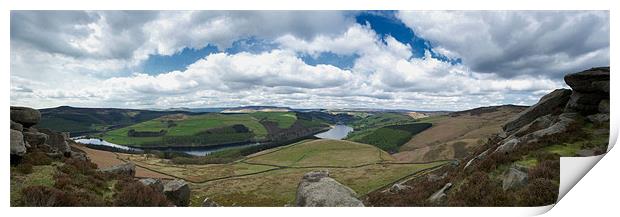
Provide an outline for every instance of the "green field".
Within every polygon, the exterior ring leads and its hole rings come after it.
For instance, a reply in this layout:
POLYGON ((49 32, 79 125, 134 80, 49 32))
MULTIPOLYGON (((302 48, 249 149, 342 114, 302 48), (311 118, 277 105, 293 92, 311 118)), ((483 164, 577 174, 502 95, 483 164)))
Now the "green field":
POLYGON ((368 129, 376 128, 389 125, 402 124, 410 123, 416 121, 409 116, 405 114, 397 113, 376 113, 355 121, 349 125, 357 131, 368 129))
POLYGON ((429 123, 409 123, 411 124, 398 125, 394 125, 386 126, 374 129, 369 129, 353 133, 349 136, 347 140, 363 143, 370 144, 375 146, 383 150, 392 152, 396 152, 400 147, 411 139, 411 137, 431 127, 433 125, 429 123))
POLYGON ((301 142, 260 152, 249 156, 244 159, 227 164, 193 165, 174 166, 155 158, 147 158, 143 156, 123 154, 123 156, 141 166, 190 181, 192 191, 191 202, 193 206, 199 206, 205 197, 211 198, 219 204, 225 206, 282 206, 293 203, 297 186, 303 174, 311 171, 322 170, 328 170, 333 178, 355 190, 359 196, 386 186, 402 178, 415 174, 420 171, 442 165, 448 162, 441 162, 417 164, 398 163, 388 154, 374 146, 347 141, 333 140, 306 140, 301 142))
MULTIPOLYGON (((267 132, 263 125, 259 123, 257 119, 247 114, 224 114, 210 113, 210 114, 191 116, 185 116, 181 119, 173 121, 176 126, 168 127, 168 123, 164 117, 151 120, 140 123, 127 127, 107 132, 103 137, 106 141, 118 144, 140 146, 153 144, 164 143, 164 137, 191 137, 204 131, 210 129, 221 127, 231 126, 237 124, 245 125, 258 140, 266 137, 267 132), (128 131, 132 129, 139 131, 143 131, 156 132, 162 130, 167 130, 166 136, 148 137, 128 137, 128 131)), ((219 135, 220 142, 233 141, 239 138, 245 139, 248 135, 237 135, 233 133, 225 136, 219 135)))
POLYGON ((260 121, 269 121, 278 123, 278 127, 282 129, 284 129, 288 128, 292 125, 294 124, 297 119, 297 116, 292 112, 256 112, 248 114, 260 121))

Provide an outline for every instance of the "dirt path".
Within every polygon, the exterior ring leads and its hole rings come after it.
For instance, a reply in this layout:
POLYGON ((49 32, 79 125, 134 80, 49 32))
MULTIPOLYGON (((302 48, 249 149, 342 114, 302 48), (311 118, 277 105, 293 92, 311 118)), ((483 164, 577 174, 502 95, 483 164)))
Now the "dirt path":
MULTIPOLYGON (((85 152, 92 162, 96 164, 100 168, 104 168, 124 163, 124 161, 118 159, 116 154, 112 152, 105 151, 93 149, 78 144, 73 146, 85 152)), ((156 172, 140 167, 136 166, 136 172, 135 176, 141 178, 148 177, 152 178, 169 179, 174 179, 174 178, 165 174, 160 173, 156 172)))

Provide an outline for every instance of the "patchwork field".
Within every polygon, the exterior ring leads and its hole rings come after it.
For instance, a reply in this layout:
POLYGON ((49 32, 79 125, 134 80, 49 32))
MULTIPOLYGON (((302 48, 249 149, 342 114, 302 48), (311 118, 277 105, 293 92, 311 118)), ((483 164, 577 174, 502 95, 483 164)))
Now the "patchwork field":
POLYGON ((241 160, 227 164, 189 165, 174 165, 165 160, 141 155, 119 154, 122 159, 135 162, 138 166, 186 180, 191 182, 192 196, 192 205, 198 206, 206 196, 222 205, 227 206, 282 206, 290 204, 294 201, 297 185, 303 175, 307 172, 315 170, 328 170, 333 178, 352 188, 361 196, 421 171, 443 165, 448 161, 428 163, 399 163, 387 153, 371 145, 347 141, 333 140, 307 140, 297 143, 256 153, 241 160))
POLYGON ((360 132, 354 133, 350 136, 349 136, 348 140, 369 144, 373 145, 383 150, 393 153, 398 151, 399 147, 409 141, 413 135, 415 135, 427 129, 433 125, 430 123, 409 123, 411 124, 396 125, 392 125, 371 129, 364 130, 360 132))
MULTIPOLYGON (((105 140, 113 143, 125 145, 144 146, 154 144, 161 143, 164 137, 190 137, 210 129, 219 128, 235 125, 242 125, 248 128, 252 135, 259 139, 266 137, 267 132, 264 126, 254 117, 247 114, 227 114, 209 113, 211 114, 178 117, 173 119, 163 117, 147 121, 123 128, 110 131, 103 136, 105 140), (128 132, 132 129, 136 131, 145 132, 159 132, 163 130, 167 131, 164 136, 134 137, 128 136, 128 132)), ((233 142, 238 139, 240 133, 230 133, 225 136, 219 135, 217 136, 225 140, 233 142)), ((241 140, 247 137, 241 136, 241 140)))

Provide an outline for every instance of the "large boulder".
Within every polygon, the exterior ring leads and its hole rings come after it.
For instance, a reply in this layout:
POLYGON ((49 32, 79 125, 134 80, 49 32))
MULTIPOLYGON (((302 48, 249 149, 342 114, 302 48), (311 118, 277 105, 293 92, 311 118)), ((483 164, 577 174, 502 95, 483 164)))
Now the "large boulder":
POLYGON ((440 203, 446 199, 447 197, 447 196, 446 192, 452 187, 452 183, 448 183, 444 185, 444 187, 430 196, 427 200, 428 200, 428 202, 436 204, 436 203, 440 203))
POLYGON ((159 192, 163 192, 164 188, 163 182, 159 179, 149 178, 145 178, 139 180, 143 185, 148 186, 159 192))
POLYGON ((22 107, 12 106, 10 108, 10 119, 18 123, 22 124, 26 128, 34 125, 38 123, 41 119, 41 114, 38 110, 26 107, 22 107))
POLYGON ((105 173, 110 173, 114 174, 125 175, 133 177, 135 174, 135 164, 131 162, 126 162, 128 163, 125 163, 109 167, 100 169, 98 170, 105 173))
POLYGON ((561 137, 563 134, 570 133, 569 131, 574 128, 576 124, 583 122, 581 120, 583 117, 576 113, 562 113, 554 120, 553 124, 546 128, 534 131, 519 137, 513 136, 507 138, 500 142, 501 145, 496 149, 493 153, 499 152, 504 153, 512 152, 516 147, 526 144, 533 143, 537 142, 544 138, 561 137))
POLYGON ((68 140, 70 139, 68 134, 67 133, 57 132, 47 129, 39 129, 39 132, 46 134, 48 137, 46 144, 57 151, 66 155, 70 155, 71 151, 71 149, 67 141, 68 140))
POLYGON ((38 147, 46 143, 47 140, 49 136, 47 134, 36 132, 31 132, 25 131, 27 132, 23 132, 24 140, 29 144, 34 147, 38 147))
POLYGON ((564 78, 565 82, 575 91, 583 93, 609 93, 610 67, 599 67, 593 68, 580 72, 567 75, 564 78))
POLYGON ((567 89, 558 89, 542 97, 539 102, 525 110, 520 113, 506 122, 503 126, 503 130, 509 135, 538 118, 562 110, 568 101, 570 97, 572 91, 567 89))
POLYGON ((601 100, 600 104, 599 102, 598 111, 601 113, 605 113, 609 114, 610 112, 610 108, 609 99, 603 99, 605 100, 601 100))
POLYGON ((22 130, 23 132, 23 126, 20 124, 11 120, 10 123, 10 129, 16 130, 21 132, 22 130))
POLYGON ((348 187, 341 184, 335 180, 329 177, 329 173, 325 171, 320 171, 318 172, 310 172, 305 174, 299 184, 297 189, 296 202, 295 201, 296 206, 305 207, 364 207, 363 203, 355 197, 356 193, 348 187))
POLYGON ((24 141, 22 133, 19 131, 11 129, 10 132, 10 155, 23 156, 26 152, 26 144, 24 141))
POLYGON ((609 96, 598 93, 590 93, 572 92, 570 99, 566 105, 565 112, 578 112, 585 115, 597 113, 599 110, 599 106, 600 102, 604 99, 609 98, 609 96))
POLYGON ((502 183, 502 187, 504 191, 526 185, 527 183, 528 178, 528 174, 520 170, 516 167, 512 166, 504 175, 503 181, 502 183))
POLYGON ((177 206, 187 206, 189 205, 190 195, 190 190, 189 186, 185 181, 176 179, 168 182, 164 185, 164 189, 163 191, 166 196, 171 202, 177 206))

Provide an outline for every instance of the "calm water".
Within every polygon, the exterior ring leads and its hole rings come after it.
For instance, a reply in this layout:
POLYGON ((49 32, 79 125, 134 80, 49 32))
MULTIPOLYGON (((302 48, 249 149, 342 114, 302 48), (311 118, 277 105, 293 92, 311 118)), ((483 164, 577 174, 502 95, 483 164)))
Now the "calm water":
POLYGON ((345 138, 348 134, 349 133, 353 131, 353 128, 345 125, 335 125, 333 128, 325 132, 314 135, 319 138, 328 139, 333 139, 340 140, 345 138))
MULTIPOLYGON (((196 156, 204 156, 210 153, 230 148, 239 147, 247 147, 251 146, 260 145, 260 143, 249 143, 247 144, 232 145, 224 147, 207 147, 185 148, 178 148, 158 149, 156 150, 164 151, 181 152, 196 156)), ((80 138, 78 139, 74 139, 75 142, 85 144, 95 145, 99 145, 113 147, 126 150, 135 150, 142 151, 142 149, 129 147, 108 142, 104 140, 91 138, 92 139, 88 139, 80 138)))

